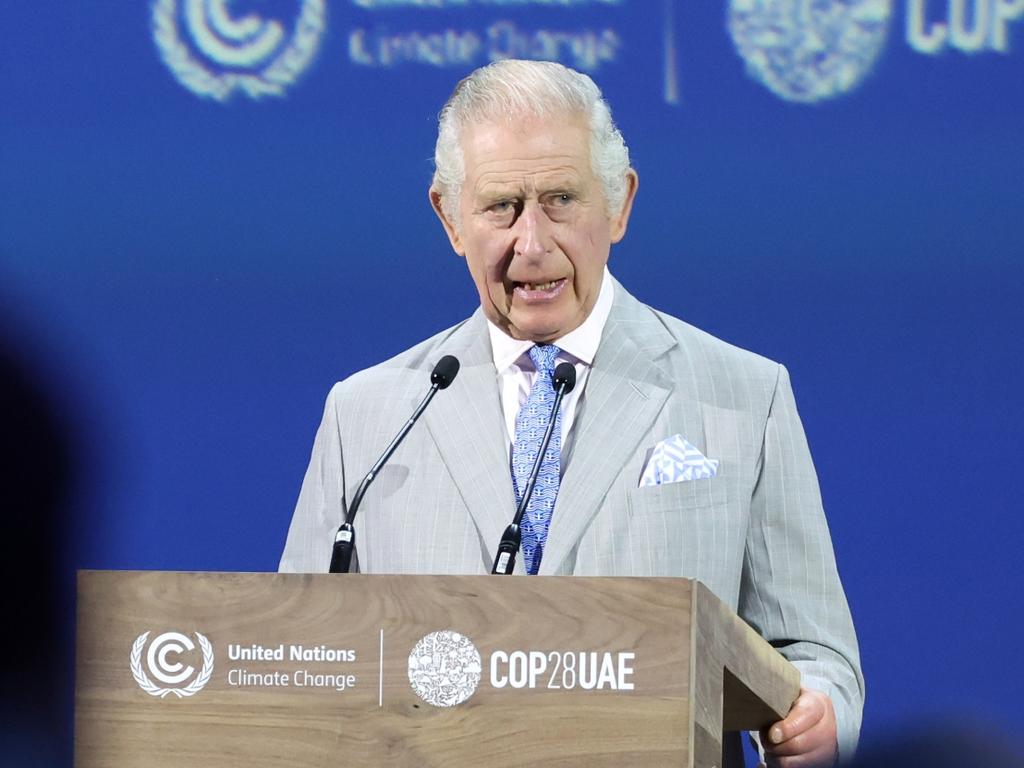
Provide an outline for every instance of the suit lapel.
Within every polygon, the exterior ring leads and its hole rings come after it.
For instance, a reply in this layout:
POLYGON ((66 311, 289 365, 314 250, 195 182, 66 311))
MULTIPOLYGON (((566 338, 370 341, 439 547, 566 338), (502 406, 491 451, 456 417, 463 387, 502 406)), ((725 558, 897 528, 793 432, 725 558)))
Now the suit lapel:
MULTIPOLYGON (((437 358, 449 353, 460 359, 460 372, 448 391, 440 393, 424 415, 424 420, 440 454, 479 532, 484 550, 496 549, 503 530, 513 518, 515 502, 506 450, 507 437, 485 319, 479 310, 437 350, 437 358)), ((489 569, 491 554, 484 558, 489 569)))
POLYGON ((557 574, 601 504, 609 488, 642 439, 648 436, 673 387, 671 379, 659 362, 659 358, 676 343, 649 308, 641 304, 616 283, 616 298, 603 333, 600 347, 593 363, 573 429, 575 434, 571 457, 563 476, 548 538, 548 545, 540 566, 540 574, 557 574))

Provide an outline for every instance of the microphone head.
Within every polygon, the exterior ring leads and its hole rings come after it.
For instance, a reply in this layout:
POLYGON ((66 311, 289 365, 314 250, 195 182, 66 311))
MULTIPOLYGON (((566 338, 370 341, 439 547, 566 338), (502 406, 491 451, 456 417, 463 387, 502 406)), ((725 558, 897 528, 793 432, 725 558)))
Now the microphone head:
POLYGON ((576 371, 574 366, 570 363, 566 362, 561 362, 555 369, 553 373, 553 382, 556 392, 560 387, 564 387, 563 394, 569 394, 573 389, 576 382, 576 371))
POLYGON ((460 366, 459 360, 455 357, 451 355, 445 355, 435 365, 431 374, 431 383, 441 389, 447 388, 455 378, 459 370, 460 366))

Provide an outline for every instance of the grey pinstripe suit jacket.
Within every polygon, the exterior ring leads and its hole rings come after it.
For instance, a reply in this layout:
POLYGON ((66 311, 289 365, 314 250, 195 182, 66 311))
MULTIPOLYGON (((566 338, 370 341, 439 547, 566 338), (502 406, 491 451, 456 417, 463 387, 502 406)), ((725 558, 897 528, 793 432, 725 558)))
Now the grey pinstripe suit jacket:
MULTIPOLYGON (((614 304, 564 451, 563 478, 539 574, 674 576, 698 578, 801 669, 805 685, 828 692, 837 711, 841 755, 851 756, 860 728, 863 690, 856 637, 836 566, 815 472, 784 367, 732 346, 637 301, 616 282, 614 304), (656 442, 678 433, 721 465, 715 478, 638 488, 641 473, 656 442)), ((366 495, 356 522, 359 569, 373 573, 488 573, 500 535, 513 516, 515 500, 508 467, 507 438, 484 316, 479 309, 471 318, 384 363, 351 376, 331 389, 280 564, 281 571, 326 572, 334 533, 343 516, 342 505, 423 396, 433 364, 446 353, 458 357, 463 367, 449 390, 440 393, 366 495)))

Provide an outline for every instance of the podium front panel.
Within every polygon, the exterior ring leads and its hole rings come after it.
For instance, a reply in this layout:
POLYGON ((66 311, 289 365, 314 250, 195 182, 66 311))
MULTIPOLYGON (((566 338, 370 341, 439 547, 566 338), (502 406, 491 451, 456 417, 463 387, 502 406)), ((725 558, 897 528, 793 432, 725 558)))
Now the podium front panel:
POLYGON ((79 575, 75 752, 78 768, 182 768, 364 766, 555 766, 688 765, 692 730, 689 707, 693 582, 678 579, 117 572, 94 571, 79 575))

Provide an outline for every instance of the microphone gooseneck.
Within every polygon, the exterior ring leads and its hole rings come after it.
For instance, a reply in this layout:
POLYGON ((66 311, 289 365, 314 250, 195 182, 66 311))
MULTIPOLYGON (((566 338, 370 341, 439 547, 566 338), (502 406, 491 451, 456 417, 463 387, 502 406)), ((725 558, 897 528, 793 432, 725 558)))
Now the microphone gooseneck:
POLYGON ((555 397, 548 423, 535 461, 512 522, 506 528, 501 539, 492 568, 492 574, 509 575, 513 573, 517 554, 521 546, 521 526, 522 518, 529 503, 534 487, 542 466, 543 459, 551 439, 558 411, 564 396, 573 390, 576 383, 576 371, 574 366, 567 362, 561 362, 555 369, 552 375, 555 397))
POLYGON ((362 499, 370 485, 404 439, 438 391, 447 388, 454 380, 460 368, 460 364, 457 358, 451 355, 446 355, 439 360, 431 372, 431 388, 413 414, 360 483, 347 510, 345 520, 336 532, 329 571, 331 573, 349 573, 351 565, 351 561, 355 546, 354 520, 362 499))

